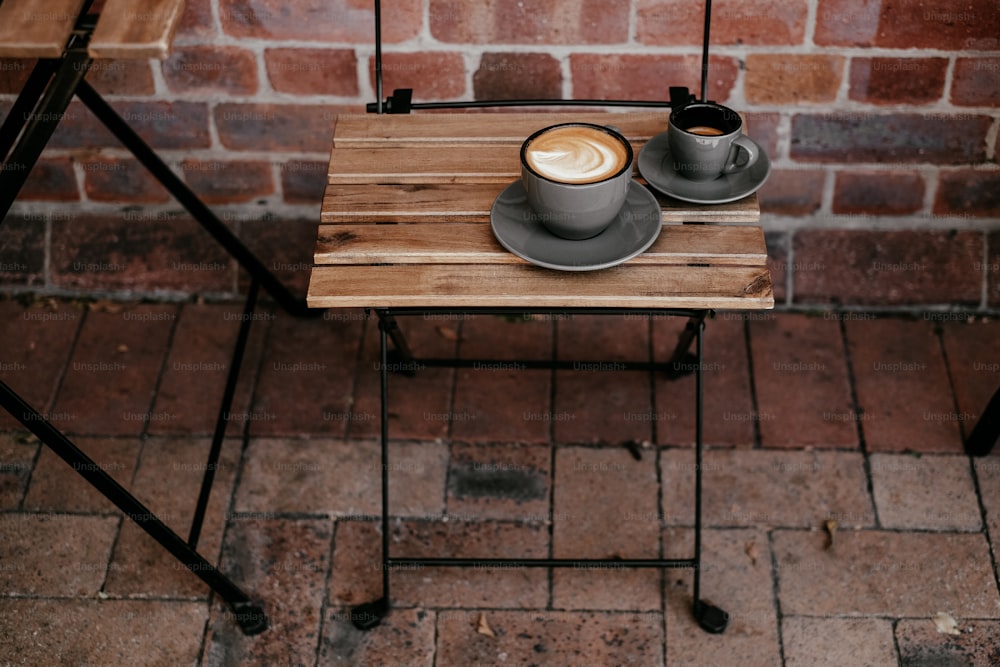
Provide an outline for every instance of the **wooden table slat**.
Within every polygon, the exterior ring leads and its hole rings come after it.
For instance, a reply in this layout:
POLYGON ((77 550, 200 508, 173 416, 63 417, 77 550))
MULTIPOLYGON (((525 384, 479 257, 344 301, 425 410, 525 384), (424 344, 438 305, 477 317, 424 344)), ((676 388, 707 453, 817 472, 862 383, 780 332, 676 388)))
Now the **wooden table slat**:
POLYGON ((518 307, 549 308, 572 307, 695 308, 768 309, 774 305, 769 273, 765 267, 708 267, 625 265, 594 272, 563 272, 516 264, 492 265, 425 265, 383 266, 316 266, 312 271, 307 300, 309 307, 518 307))
POLYGON ((71 34, 84 0, 6 0, 0 4, 0 57, 25 58, 56 58, 61 56, 71 34))
MULTIPOLYGON (((515 178, 509 178, 485 184, 480 183, 342 184, 328 186, 324 198, 321 213, 321 222, 354 224, 365 222, 440 222, 457 221, 488 222, 494 200, 515 178)), ((691 204, 656 193, 662 209, 662 218, 665 223, 700 222, 721 223, 756 223, 759 219, 759 205, 756 193, 734 202, 712 205, 691 204)))
POLYGON ((89 54, 95 58, 164 59, 168 57, 172 40, 183 12, 184 0, 107 0, 88 47, 89 54))
POLYGON ((510 182, 520 175, 519 150, 517 146, 490 145, 477 148, 471 151, 451 152, 442 149, 414 148, 384 148, 334 149, 331 153, 328 183, 333 184, 400 183, 430 184, 447 183, 473 183, 510 182))
MULTIPOLYGON (((314 258, 316 264, 339 265, 362 264, 526 264, 524 260, 509 252, 496 241, 488 223, 426 223, 418 225, 324 225, 320 227, 314 258)), ((762 229, 758 227, 703 227, 676 225, 665 225, 653 245, 643 253, 627 261, 629 265, 649 264, 670 265, 706 264, 725 265, 764 266, 767 258, 762 229)))

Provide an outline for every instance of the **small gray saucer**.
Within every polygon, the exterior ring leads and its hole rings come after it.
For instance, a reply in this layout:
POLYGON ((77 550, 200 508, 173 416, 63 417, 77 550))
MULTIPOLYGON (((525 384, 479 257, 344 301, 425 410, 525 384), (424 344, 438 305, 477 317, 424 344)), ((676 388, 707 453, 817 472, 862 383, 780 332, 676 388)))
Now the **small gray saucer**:
POLYGON ((666 131, 649 140, 638 154, 637 167, 640 173, 653 188, 676 199, 699 204, 716 204, 734 201, 747 196, 758 190, 768 178, 771 167, 770 159, 758 144, 759 158, 749 169, 723 175, 711 181, 694 181, 684 177, 673 169, 666 131))
POLYGON ((595 237, 583 240, 568 240, 554 235, 543 226, 528 204, 523 184, 519 179, 510 185, 496 198, 491 210, 491 224, 494 235, 502 246, 514 254, 536 265, 552 269, 568 271, 588 271, 608 268, 622 263, 646 250, 656 239, 662 228, 661 209, 654 195, 639 183, 631 182, 625 205, 608 227, 595 237))

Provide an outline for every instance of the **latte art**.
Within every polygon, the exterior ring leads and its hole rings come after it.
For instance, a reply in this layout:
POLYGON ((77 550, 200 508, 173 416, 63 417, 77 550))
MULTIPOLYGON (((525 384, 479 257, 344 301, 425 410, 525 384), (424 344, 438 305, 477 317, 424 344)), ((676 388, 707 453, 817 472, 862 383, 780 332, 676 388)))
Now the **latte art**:
POLYGON ((525 160, 534 171, 548 179, 565 183, 590 183, 605 179, 619 172, 625 165, 628 159, 625 147, 614 137, 600 130, 585 126, 568 126, 555 128, 534 138, 525 151, 525 160))

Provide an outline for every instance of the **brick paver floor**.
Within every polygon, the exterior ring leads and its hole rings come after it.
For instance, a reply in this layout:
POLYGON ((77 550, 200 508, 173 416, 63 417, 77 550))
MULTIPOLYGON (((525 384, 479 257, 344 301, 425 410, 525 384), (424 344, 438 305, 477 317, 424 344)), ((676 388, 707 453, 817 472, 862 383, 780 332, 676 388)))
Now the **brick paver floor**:
MULTIPOLYGON (((380 592, 377 330, 360 310, 300 321, 265 306, 254 323, 201 541, 203 553, 265 604, 272 626, 264 634, 245 638, 212 593, 7 414, 0 416, 0 665, 325 665, 421 667, 627 665, 1000 665, 1000 596, 996 571, 1000 536, 1000 452, 975 460, 963 455, 962 440, 1000 382, 1000 323, 929 314, 812 313, 720 314, 707 324, 702 594, 732 616, 724 635, 706 635, 691 618, 691 570, 403 568, 391 574, 394 609, 381 626, 363 633, 351 625, 351 608, 380 592), (957 635, 940 631, 953 617, 957 635)), ((460 369, 425 369, 391 378, 392 547, 397 556, 687 557, 693 540, 693 380, 584 364, 560 371, 518 370, 503 358, 641 359, 668 354, 683 324, 678 319, 477 317, 460 319, 410 318, 401 322, 417 355, 498 359, 460 369)), ((0 299, 0 376, 180 534, 187 533, 240 313, 238 305, 46 301, 28 305, 0 299)))

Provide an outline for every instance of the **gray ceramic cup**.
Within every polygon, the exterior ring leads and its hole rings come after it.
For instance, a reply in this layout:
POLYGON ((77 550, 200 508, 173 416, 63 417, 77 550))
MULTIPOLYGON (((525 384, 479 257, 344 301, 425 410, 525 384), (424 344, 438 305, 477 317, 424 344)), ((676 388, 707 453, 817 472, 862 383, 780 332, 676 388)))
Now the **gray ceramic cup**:
POLYGON ((535 132, 523 142, 520 153, 521 176, 530 209, 525 211, 526 220, 539 222, 553 234, 570 240, 583 240, 600 234, 615 218, 625 204, 632 177, 633 151, 627 139, 613 128, 587 123, 566 123, 547 127, 535 132), (532 167, 526 155, 535 140, 558 128, 590 128, 599 132, 620 148, 620 164, 610 173, 596 181, 582 183, 566 182, 544 175, 532 167))
POLYGON ((743 123, 738 113, 726 107, 708 102, 694 102, 673 110, 669 117, 668 142, 674 172, 694 181, 710 181, 723 175, 748 169, 758 160, 759 151, 756 144, 743 134, 743 123))

